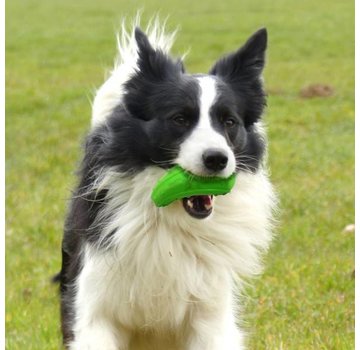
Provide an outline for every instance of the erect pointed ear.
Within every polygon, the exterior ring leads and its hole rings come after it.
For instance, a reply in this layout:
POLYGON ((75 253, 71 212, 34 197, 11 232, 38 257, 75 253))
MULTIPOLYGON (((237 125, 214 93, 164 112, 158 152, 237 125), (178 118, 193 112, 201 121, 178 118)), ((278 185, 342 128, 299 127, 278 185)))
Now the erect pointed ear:
POLYGON ((141 31, 140 27, 136 27, 135 30, 134 34, 138 48, 138 54, 139 52, 140 59, 146 58, 149 54, 153 54, 156 52, 155 51, 152 47, 145 33, 141 31))
POLYGON ((210 71, 210 74, 217 75, 222 77, 229 81, 241 79, 250 79, 250 80, 259 78, 264 67, 265 61, 265 53, 267 45, 267 32, 266 28, 262 28, 253 34, 239 50, 220 59, 213 67, 210 71))
POLYGON ((185 70, 180 60, 175 62, 167 55, 160 50, 156 50, 152 47, 146 34, 137 27, 134 34, 135 38, 138 48, 138 53, 139 57, 137 62, 139 70, 143 75, 154 80, 163 79, 167 77, 171 74, 182 72, 185 70))

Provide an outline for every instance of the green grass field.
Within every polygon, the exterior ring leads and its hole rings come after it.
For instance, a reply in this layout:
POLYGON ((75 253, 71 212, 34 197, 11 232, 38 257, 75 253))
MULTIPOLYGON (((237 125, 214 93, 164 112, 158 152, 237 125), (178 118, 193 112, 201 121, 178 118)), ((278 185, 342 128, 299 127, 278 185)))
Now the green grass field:
POLYGON ((354 221, 354 2, 331 0, 274 0, 174 1, 76 0, 49 1, 43 0, 12 0, 6 2, 6 322, 6 348, 10 350, 60 349, 60 339, 57 288, 49 283, 49 277, 59 269, 61 236, 67 198, 75 181, 73 170, 80 156, 80 144, 89 126, 92 93, 103 81, 105 69, 111 67, 116 52, 114 35, 123 15, 132 16, 143 7, 145 20, 158 10, 163 17, 170 15, 168 22, 170 29, 181 27, 173 53, 179 55, 190 48, 186 61, 189 72, 207 71, 219 56, 238 47, 257 27, 266 26, 269 32, 268 64, 264 75, 269 96, 266 118, 269 132, 272 178, 281 198, 278 235, 266 259, 264 275, 254 281, 245 303, 246 314, 244 322, 249 334, 249 349, 354 349, 354 233, 342 233, 344 227, 354 221), (301 88, 314 83, 330 85, 335 91, 332 97, 306 99, 298 96, 301 88))

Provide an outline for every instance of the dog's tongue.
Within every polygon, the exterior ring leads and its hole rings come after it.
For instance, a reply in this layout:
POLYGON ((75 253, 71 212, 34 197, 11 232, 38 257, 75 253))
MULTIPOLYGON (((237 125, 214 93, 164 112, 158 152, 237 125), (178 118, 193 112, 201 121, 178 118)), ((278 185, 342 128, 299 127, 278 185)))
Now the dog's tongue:
POLYGON ((193 196, 186 198, 183 199, 183 205, 186 211, 192 216, 199 219, 204 218, 210 215, 212 211, 213 205, 213 196, 211 195, 200 195, 196 196, 193 196))
POLYGON ((198 196, 201 197, 202 205, 206 208, 204 209, 211 210, 213 205, 212 197, 208 195, 203 195, 205 196, 198 196))
POLYGON ((204 205, 212 205, 212 201, 211 196, 207 195, 203 195, 205 196, 200 196, 202 199, 204 203, 204 205))

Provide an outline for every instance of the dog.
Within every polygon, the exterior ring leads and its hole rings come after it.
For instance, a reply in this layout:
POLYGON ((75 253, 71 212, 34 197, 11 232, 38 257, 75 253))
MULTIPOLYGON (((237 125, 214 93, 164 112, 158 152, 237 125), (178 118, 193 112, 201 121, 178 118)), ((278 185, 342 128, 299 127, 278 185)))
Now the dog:
POLYGON ((79 183, 72 196, 65 225, 62 247, 62 268, 57 278, 60 283, 62 330, 64 345, 71 350, 129 350, 134 349, 175 350, 237 350, 246 348, 245 333, 237 325, 239 314, 237 298, 246 278, 261 271, 261 257, 268 248, 272 237, 272 219, 276 198, 266 168, 266 137, 262 121, 266 100, 262 79, 267 43, 267 31, 263 28, 254 33, 240 49, 219 59, 207 74, 190 74, 185 71, 183 58, 173 59, 169 53, 175 34, 166 34, 164 26, 155 20, 144 32, 135 23, 129 32, 124 27, 118 39, 118 57, 109 77, 96 93, 92 108, 91 128, 84 145, 84 155, 79 172, 79 183), (226 177, 236 173, 236 184, 229 194, 215 197, 207 195, 193 196, 176 201, 166 207, 157 208, 151 200, 151 192, 158 180, 175 164, 196 175, 226 177))

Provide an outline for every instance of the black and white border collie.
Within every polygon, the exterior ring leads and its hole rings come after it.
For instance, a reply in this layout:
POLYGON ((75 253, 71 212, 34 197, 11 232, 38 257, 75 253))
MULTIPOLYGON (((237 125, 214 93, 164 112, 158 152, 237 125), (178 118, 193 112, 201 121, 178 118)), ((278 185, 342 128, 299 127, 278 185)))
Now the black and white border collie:
POLYGON ((62 247, 62 268, 58 278, 60 282, 63 339, 67 348, 73 350, 126 350, 130 349, 179 350, 244 350, 244 332, 237 327, 238 310, 236 297, 245 278, 259 272, 261 265, 261 253, 267 249, 271 239, 271 218, 275 197, 264 166, 266 140, 260 117, 266 104, 261 75, 264 65, 268 34, 263 28, 251 36, 242 48, 218 60, 207 74, 187 74, 182 61, 171 58, 169 52, 174 36, 165 34, 164 27, 155 21, 144 33, 135 25, 129 33, 124 28, 118 42, 119 55, 110 76, 97 92, 93 105, 92 125, 85 144, 85 153, 79 173, 80 180, 72 198, 66 223, 62 247), (153 187, 164 173, 176 163, 196 175, 227 177, 236 171, 238 179, 232 192, 224 196, 196 196, 179 200, 164 208, 157 208, 150 198, 153 187))

